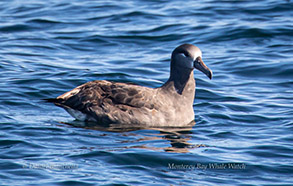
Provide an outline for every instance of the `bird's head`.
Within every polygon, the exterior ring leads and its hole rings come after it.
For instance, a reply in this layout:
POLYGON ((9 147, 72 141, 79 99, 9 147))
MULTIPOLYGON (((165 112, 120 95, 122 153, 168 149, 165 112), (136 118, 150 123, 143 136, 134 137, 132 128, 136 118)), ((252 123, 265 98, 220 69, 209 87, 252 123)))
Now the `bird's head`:
POLYGON ((202 72, 211 79, 212 79, 212 72, 204 63, 202 59, 202 54, 201 50, 197 47, 193 45, 189 44, 183 44, 179 46, 172 52, 171 63, 171 69, 173 65, 173 67, 180 67, 187 68, 191 70, 192 70, 195 68, 202 72))

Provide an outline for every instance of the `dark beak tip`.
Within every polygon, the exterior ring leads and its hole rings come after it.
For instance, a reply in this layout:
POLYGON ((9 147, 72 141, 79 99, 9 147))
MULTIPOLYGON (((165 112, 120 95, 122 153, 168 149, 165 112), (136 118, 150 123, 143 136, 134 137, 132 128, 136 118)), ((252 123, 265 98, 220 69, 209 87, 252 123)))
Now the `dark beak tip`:
POLYGON ((211 80, 213 76, 213 74, 211 70, 206 66, 200 57, 199 56, 198 60, 194 61, 194 68, 195 68, 202 72, 211 80))
POLYGON ((212 79, 213 75, 212 71, 211 70, 208 76, 210 80, 212 79))

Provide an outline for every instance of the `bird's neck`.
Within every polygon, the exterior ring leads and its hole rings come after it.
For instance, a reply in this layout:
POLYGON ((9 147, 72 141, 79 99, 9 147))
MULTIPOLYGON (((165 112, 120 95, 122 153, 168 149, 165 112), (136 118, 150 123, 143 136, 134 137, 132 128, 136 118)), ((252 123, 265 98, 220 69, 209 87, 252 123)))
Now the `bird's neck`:
POLYGON ((182 95, 195 98, 194 97, 195 89, 195 81, 194 79, 193 70, 188 68, 180 67, 172 68, 172 65, 171 67, 171 71, 170 76, 168 80, 161 88, 164 89, 170 89, 174 91, 179 95, 182 95))

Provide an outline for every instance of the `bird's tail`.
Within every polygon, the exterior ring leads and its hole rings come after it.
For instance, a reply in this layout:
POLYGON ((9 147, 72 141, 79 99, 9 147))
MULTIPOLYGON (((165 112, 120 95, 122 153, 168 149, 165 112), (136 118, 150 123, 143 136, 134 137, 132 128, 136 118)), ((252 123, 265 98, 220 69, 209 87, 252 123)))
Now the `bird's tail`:
POLYGON ((46 99, 43 99, 44 101, 52 103, 61 103, 62 101, 62 99, 54 98, 50 98, 46 99))
POLYGON ((42 99, 45 101, 51 103, 53 103, 57 106, 64 108, 70 108, 68 106, 64 104, 64 100, 59 98, 50 98, 46 99, 42 99))

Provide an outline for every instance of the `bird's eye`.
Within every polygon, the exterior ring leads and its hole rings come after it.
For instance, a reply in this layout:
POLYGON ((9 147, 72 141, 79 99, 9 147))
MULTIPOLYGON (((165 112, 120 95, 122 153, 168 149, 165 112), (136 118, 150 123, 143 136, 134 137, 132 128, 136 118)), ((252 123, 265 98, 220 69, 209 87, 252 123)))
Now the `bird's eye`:
POLYGON ((189 54, 185 52, 182 52, 181 55, 183 55, 185 57, 189 57, 189 54))

